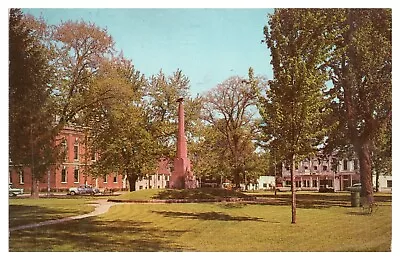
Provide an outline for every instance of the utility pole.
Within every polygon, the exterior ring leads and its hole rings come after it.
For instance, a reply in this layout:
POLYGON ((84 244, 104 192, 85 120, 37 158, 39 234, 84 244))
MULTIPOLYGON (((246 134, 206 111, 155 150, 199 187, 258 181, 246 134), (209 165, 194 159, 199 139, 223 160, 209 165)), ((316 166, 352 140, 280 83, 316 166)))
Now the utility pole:
POLYGON ((276 188, 277 184, 277 179, 276 181, 277 176, 276 169, 276 158, 274 154, 274 171, 275 179, 274 194, 275 198, 277 194, 276 188))
POLYGON ((47 185, 48 184, 47 191, 48 195, 47 193, 48 197, 50 194, 50 170, 48 170, 48 181, 47 185))

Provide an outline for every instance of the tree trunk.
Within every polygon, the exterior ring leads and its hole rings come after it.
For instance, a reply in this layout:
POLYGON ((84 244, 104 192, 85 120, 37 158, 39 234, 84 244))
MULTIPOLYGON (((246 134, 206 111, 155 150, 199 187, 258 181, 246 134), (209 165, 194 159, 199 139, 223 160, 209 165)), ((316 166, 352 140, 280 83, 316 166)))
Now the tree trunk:
POLYGON ((296 190, 294 174, 294 165, 295 157, 293 154, 291 157, 290 164, 291 182, 292 200, 292 224, 296 224, 296 190))
POLYGON ((31 193, 31 198, 38 199, 39 197, 39 180, 36 179, 34 174, 32 174, 32 178, 31 193))
POLYGON ((375 192, 378 192, 379 190, 379 178, 380 174, 377 170, 376 174, 376 178, 375 176, 376 180, 376 187, 375 192))
POLYGON ((235 188, 238 188, 236 189, 240 188, 240 178, 239 169, 235 166, 234 170, 233 168, 234 172, 234 176, 235 188))
POLYGON ((132 191, 136 191, 136 182, 138 178, 138 174, 128 173, 127 177, 129 184, 129 189, 132 193, 132 191))
POLYGON ((373 202, 373 193, 372 172, 372 162, 371 157, 370 146, 369 141, 364 141, 360 146, 358 150, 358 155, 360 163, 360 175, 362 188, 361 191, 361 197, 365 197, 369 202, 373 202))

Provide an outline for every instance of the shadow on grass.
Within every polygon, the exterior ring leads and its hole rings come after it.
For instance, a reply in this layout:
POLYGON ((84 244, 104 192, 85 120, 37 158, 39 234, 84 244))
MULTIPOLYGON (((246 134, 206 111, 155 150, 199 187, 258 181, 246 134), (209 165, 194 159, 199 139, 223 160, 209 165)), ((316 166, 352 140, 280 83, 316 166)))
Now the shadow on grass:
POLYGON ((164 211, 153 211, 151 212, 159 214, 165 217, 184 218, 202 220, 208 220, 229 221, 248 221, 267 222, 261 218, 255 217, 251 217, 233 216, 219 212, 210 212, 192 213, 184 212, 164 211))
POLYGON ((196 189, 189 189, 183 190, 168 189, 160 192, 156 195, 151 198, 153 199, 210 199, 233 198, 250 198, 250 196, 242 193, 230 190, 214 188, 198 188, 196 189))
POLYGON ((84 251, 93 252, 97 251, 108 252, 124 251, 125 252, 135 252, 140 251, 144 252, 157 251, 187 251, 191 249, 184 248, 172 242, 169 238, 178 236, 189 231, 183 230, 165 230, 161 228, 156 228, 149 226, 153 223, 148 222, 134 221, 100 221, 89 218, 76 221, 72 221, 65 224, 58 224, 37 228, 11 232, 9 242, 9 251, 38 251, 42 252, 49 251, 55 252, 76 251, 84 251))
POLYGON ((357 211, 352 211, 350 212, 345 213, 349 215, 360 216, 364 216, 362 215, 366 216, 370 216, 373 215, 367 212, 357 211))
POLYGON ((83 210, 79 208, 73 209, 69 208, 67 213, 65 209, 60 209, 45 207, 36 206, 20 205, 9 205, 9 228, 23 225, 37 223, 49 220, 60 219, 66 217, 84 214, 93 211, 93 209, 88 208, 88 210, 83 210))
MULTIPOLYGON (((307 209, 314 209, 334 207, 350 207, 351 203, 350 193, 345 195, 341 194, 340 195, 330 194, 317 193, 313 194, 305 194, 297 193, 296 196, 297 207, 307 209)), ((285 193, 283 194, 276 194, 278 195, 271 194, 257 195, 257 203, 259 204, 280 206, 285 205, 291 205, 291 193, 285 193)), ((393 201, 391 196, 381 196, 377 195, 374 200, 378 203, 384 203, 393 201)))

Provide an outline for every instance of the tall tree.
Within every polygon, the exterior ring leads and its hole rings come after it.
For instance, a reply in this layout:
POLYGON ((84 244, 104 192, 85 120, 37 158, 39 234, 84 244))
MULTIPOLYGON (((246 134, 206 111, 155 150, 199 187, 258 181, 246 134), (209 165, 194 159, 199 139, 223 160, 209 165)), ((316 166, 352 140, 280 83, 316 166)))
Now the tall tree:
POLYGON ((51 108, 53 104, 50 95, 52 91, 53 75, 53 71, 49 64, 47 50, 33 32, 24 21, 22 12, 18 9, 10 9, 9 20, 9 154, 12 165, 21 167, 30 166, 32 177, 32 195, 38 196, 38 181, 50 166, 55 163, 57 154, 52 151, 57 149, 54 144, 55 136, 51 133, 53 114, 51 108))
POLYGON ((252 119, 256 112, 256 97, 257 89, 245 80, 239 77, 232 77, 219 84, 208 92, 204 98, 203 118, 207 123, 211 125, 220 132, 224 138, 224 141, 229 153, 228 160, 232 171, 233 181, 238 189, 244 172, 243 169, 248 144, 253 139, 255 128, 254 120, 252 119))
MULTIPOLYGON (((36 19, 31 16, 23 16, 25 23, 31 32, 47 49, 46 56, 48 65, 54 69, 52 73, 54 80, 46 86, 51 87, 49 94, 49 102, 42 103, 44 107, 49 107, 53 116, 56 117, 56 122, 53 122, 51 129, 44 130, 42 134, 47 136, 49 141, 54 143, 54 138, 67 125, 71 124, 80 125, 84 122, 85 114, 96 108, 99 103, 106 100, 118 99, 120 92, 116 91, 117 86, 112 82, 104 77, 100 81, 96 76, 100 73, 103 66, 112 66, 115 60, 120 58, 114 50, 114 43, 111 37, 106 30, 98 27, 94 24, 82 21, 78 22, 68 21, 55 26, 47 26, 43 19, 36 19)), ((34 177, 38 179, 49 169, 45 167, 40 171, 35 171, 34 177)), ((37 191, 33 190, 36 195, 38 195, 37 191)), ((43 78, 38 75, 38 79, 43 78)), ((52 152, 56 155, 56 150, 52 152)))
POLYGON ((99 156, 95 163, 88 167, 88 173, 94 176, 103 176, 106 174, 111 173, 127 175, 131 190, 135 190, 135 183, 137 179, 152 170, 156 163, 155 155, 157 151, 154 143, 154 139, 150 131, 142 99, 144 90, 147 83, 143 75, 133 67, 130 61, 120 56, 101 66, 93 78, 92 89, 94 98, 105 88, 114 92, 114 98, 98 100, 89 113, 86 113, 81 123, 89 127, 89 132, 88 145, 92 152, 97 151, 99 156))
POLYGON ((329 63, 331 70, 331 76, 334 86, 329 94, 332 99, 332 104, 335 108, 335 114, 337 121, 337 127, 346 139, 350 141, 360 161, 360 172, 362 187, 360 196, 368 198, 369 203, 373 201, 372 171, 372 158, 373 142, 383 129, 390 126, 392 107, 391 103, 392 55, 392 13, 390 9, 342 9, 337 11, 337 17, 333 20, 335 26, 342 30, 337 30, 335 48, 329 63))
POLYGON ((196 134, 196 140, 190 145, 194 154, 192 161, 195 173, 201 184, 205 182, 215 182, 221 185, 227 178, 232 180, 231 175, 232 168, 229 149, 223 134, 212 125, 201 124, 196 134))
POLYGON ((270 17, 268 26, 264 26, 265 42, 271 51, 274 79, 269 81, 269 88, 264 96, 260 94, 259 105, 260 113, 264 121, 262 128, 265 140, 276 150, 274 154, 282 161, 289 165, 291 176, 292 204, 292 223, 296 223, 296 194, 294 174, 294 164, 305 157, 315 152, 319 143, 325 132, 322 123, 324 117, 327 112, 325 108, 327 105, 322 93, 328 74, 321 67, 327 57, 327 51, 331 46, 327 44, 330 39, 321 32, 325 29, 324 25, 329 19, 323 12, 310 9, 277 9, 270 17))
POLYGON ((188 77, 184 75, 182 71, 178 69, 171 75, 166 75, 161 71, 156 75, 150 77, 144 93, 145 108, 153 134, 157 139, 162 148, 163 155, 171 159, 175 157, 175 149, 178 117, 177 115, 178 107, 177 100, 179 97, 183 97, 185 101, 185 129, 188 142, 191 143, 195 132, 199 123, 199 116, 201 105, 201 99, 197 97, 195 98, 191 98, 189 93, 190 81, 188 77))

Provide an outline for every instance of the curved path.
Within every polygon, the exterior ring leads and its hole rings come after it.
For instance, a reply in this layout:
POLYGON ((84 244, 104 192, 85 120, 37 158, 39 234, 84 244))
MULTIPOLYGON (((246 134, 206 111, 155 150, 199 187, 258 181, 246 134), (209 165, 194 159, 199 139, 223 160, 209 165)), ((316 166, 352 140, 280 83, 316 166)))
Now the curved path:
POLYGON ((117 203, 113 202, 109 202, 106 200, 98 200, 88 205, 92 205, 95 206, 95 210, 92 212, 82 215, 75 216, 54 220, 50 220, 42 222, 14 227, 9 229, 10 232, 20 230, 32 228, 59 223, 79 219, 100 215, 106 213, 109 209, 109 208, 117 203))

